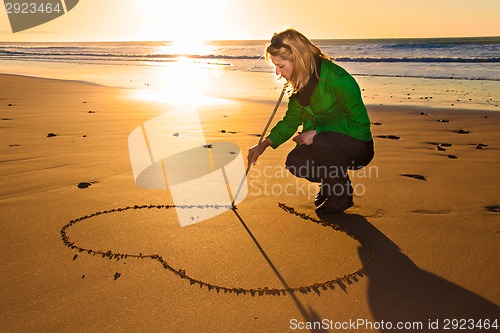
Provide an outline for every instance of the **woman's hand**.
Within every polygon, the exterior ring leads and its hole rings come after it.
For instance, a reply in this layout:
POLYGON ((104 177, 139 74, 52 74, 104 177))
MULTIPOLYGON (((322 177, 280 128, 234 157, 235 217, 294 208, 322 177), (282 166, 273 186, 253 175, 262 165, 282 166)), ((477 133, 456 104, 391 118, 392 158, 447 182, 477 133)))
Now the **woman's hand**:
POLYGON ((316 134, 316 130, 311 130, 302 133, 294 137, 293 140, 295 142, 298 144, 302 144, 309 145, 313 143, 313 139, 316 134))
POLYGON ((264 152, 267 147, 272 145, 272 143, 270 139, 266 138, 264 141, 259 144, 254 146, 249 149, 248 158, 248 164, 254 164, 256 163, 259 156, 264 152))

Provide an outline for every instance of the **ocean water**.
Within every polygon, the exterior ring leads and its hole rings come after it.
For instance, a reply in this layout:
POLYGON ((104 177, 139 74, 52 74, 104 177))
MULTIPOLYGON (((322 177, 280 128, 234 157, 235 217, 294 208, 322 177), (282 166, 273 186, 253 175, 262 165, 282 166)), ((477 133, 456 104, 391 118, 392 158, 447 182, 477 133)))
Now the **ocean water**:
MULTIPOLYGON (((313 40, 316 44, 337 63, 356 77, 365 94, 365 102, 374 104, 423 103, 433 106, 454 106, 458 103, 463 107, 481 109, 500 110, 500 37, 483 37, 479 38, 328 40, 313 40)), ((193 65, 198 70, 266 73, 271 74, 275 70, 262 57, 267 41, 211 41, 207 42, 147 42, 69 43, 0 43, 0 72, 48 77, 78 79, 109 85, 135 88, 160 87, 165 90, 172 86, 165 83, 165 75, 171 80, 183 77, 181 81, 187 86, 186 80, 199 78, 193 71, 193 65), (157 74, 163 71, 164 76, 157 74)))

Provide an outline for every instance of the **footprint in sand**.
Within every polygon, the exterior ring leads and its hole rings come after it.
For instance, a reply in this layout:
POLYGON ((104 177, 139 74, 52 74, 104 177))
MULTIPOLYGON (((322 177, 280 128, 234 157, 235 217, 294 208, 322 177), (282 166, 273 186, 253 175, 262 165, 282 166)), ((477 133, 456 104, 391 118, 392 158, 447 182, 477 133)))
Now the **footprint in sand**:
POLYGON ((452 147, 453 145, 449 143, 433 142, 427 142, 428 144, 435 145, 443 147, 452 147))
MULTIPOLYGON (((239 133, 235 131, 228 131, 223 129, 223 130, 218 131, 221 133, 237 134, 239 133)), ((252 133, 248 134, 247 135, 253 136, 260 137, 263 135, 259 134, 252 133)))
POLYGON ((429 144, 436 146, 436 150, 441 151, 445 151, 447 150, 443 147, 452 147, 453 145, 449 143, 431 142, 426 142, 429 144))
POLYGON ((452 131, 459 134, 470 134, 470 131, 465 130, 461 129, 457 130, 452 131))
POLYGON ((412 210, 411 213, 425 215, 444 215, 451 214, 451 210, 412 210))
POLYGON ((493 205, 485 207, 488 211, 498 213, 500 213, 500 205, 493 205))
POLYGON ((80 189, 85 189, 93 185, 94 183, 95 185, 95 181, 91 181, 93 182, 81 182, 76 186, 80 189))
POLYGON ((475 145, 475 149, 479 149, 482 150, 486 148, 487 147, 489 146, 486 144, 479 143, 477 144, 472 144, 475 145))
POLYGON ((401 174, 401 176, 412 178, 425 181, 428 179, 424 176, 419 174, 401 174))
POLYGON ((379 135, 376 137, 381 138, 382 138, 394 140, 399 140, 400 138, 399 136, 393 135, 379 135))

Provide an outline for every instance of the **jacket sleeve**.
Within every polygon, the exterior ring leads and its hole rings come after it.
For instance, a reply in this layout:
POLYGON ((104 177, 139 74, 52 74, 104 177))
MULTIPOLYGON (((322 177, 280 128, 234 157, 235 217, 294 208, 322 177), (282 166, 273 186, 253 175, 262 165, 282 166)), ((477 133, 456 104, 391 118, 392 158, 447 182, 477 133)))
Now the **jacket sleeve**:
POLYGON ((275 149, 282 144, 292 137, 297 131, 299 126, 302 125, 302 110, 298 104, 295 96, 292 96, 289 101, 287 110, 283 119, 278 122, 271 130, 267 138, 269 138, 273 143, 271 147, 275 149))

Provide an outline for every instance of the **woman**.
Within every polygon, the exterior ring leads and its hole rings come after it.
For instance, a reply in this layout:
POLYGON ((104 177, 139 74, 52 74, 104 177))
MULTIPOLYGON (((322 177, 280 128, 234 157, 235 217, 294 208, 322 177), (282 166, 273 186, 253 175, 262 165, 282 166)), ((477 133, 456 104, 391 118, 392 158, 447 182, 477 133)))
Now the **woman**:
POLYGON ((353 191, 347 170, 355 170, 366 166, 374 156, 373 142, 370 127, 370 121, 358 86, 353 77, 342 68, 335 64, 303 35, 296 30, 288 29, 274 35, 266 50, 266 59, 270 59, 276 67, 276 74, 286 79, 290 94, 286 114, 272 129, 267 137, 259 144, 249 149, 248 162, 254 164, 267 147, 276 148, 296 134, 298 129, 302 124, 302 132, 292 138, 298 144, 287 156, 286 167, 294 176, 321 183, 320 190, 315 199, 316 211, 320 213, 337 213, 345 210, 353 205, 353 191))

